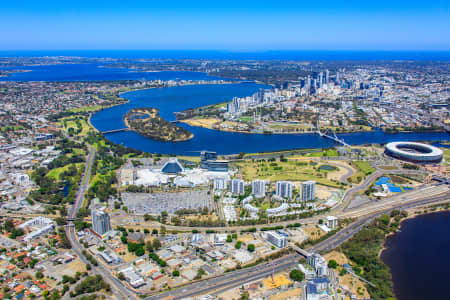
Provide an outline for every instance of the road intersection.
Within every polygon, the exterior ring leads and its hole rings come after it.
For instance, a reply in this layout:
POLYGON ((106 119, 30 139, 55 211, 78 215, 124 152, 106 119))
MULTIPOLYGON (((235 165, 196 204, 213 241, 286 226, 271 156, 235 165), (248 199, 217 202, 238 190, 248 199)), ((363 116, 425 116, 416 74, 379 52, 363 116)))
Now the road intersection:
MULTIPOLYGON (((321 252, 330 250, 338 246, 347 240, 378 216, 396 209, 406 209, 430 204, 450 201, 449 187, 443 184, 425 187, 420 190, 403 194, 388 201, 380 201, 358 209, 345 210, 346 204, 353 194, 366 188, 379 176, 384 172, 377 170, 374 174, 370 175, 361 186, 351 189, 351 193, 346 193, 340 207, 334 210, 338 217, 356 218, 356 221, 332 236, 308 249, 309 252, 321 252)), ((167 298, 176 299, 209 293, 215 293, 269 276, 273 271, 277 272, 294 267, 300 258, 299 254, 290 254, 276 260, 251 267, 230 272, 214 277, 185 284, 169 291, 152 295, 145 299, 160 299, 167 298)), ((75 201, 69 213, 69 223, 66 227, 66 233, 73 247, 73 251, 78 255, 83 262, 88 263, 82 254, 82 247, 77 238, 73 221, 76 219, 77 212, 83 205, 84 197, 89 185, 92 166, 96 153, 95 148, 89 145, 89 153, 84 172, 75 201)), ((144 293, 137 293, 115 277, 107 268, 100 263, 96 266, 92 266, 93 273, 102 275, 105 281, 110 284, 113 295, 116 299, 137 299, 138 296, 143 297, 144 293)), ((316 222, 324 216, 317 216, 306 219, 275 223, 270 225, 286 225, 295 222, 303 223, 316 222)), ((219 231, 232 230, 240 230, 250 226, 206 228, 204 230, 215 230, 219 231)), ((164 225, 167 229, 192 231, 193 229, 202 230, 203 228, 164 225)), ((258 228, 267 226, 267 224, 252 226, 258 228)))

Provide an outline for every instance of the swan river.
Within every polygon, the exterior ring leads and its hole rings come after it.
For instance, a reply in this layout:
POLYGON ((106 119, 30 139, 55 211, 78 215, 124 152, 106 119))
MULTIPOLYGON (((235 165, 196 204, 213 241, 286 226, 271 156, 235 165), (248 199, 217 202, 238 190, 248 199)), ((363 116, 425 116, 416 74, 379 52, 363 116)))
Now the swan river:
MULTIPOLYGON (((382 254, 382 258, 391 269, 396 297, 400 300, 431 299, 445 299, 448 294, 446 283, 449 277, 450 261, 448 254, 450 247, 450 212, 445 212, 421 216, 405 221, 400 232, 389 238, 386 243, 387 248, 382 254)), ((202 150, 211 150, 223 154, 243 152, 247 153, 304 148, 323 148, 337 146, 333 141, 323 138, 316 134, 275 134, 271 135, 224 132, 179 124, 194 133, 194 138, 188 141, 172 143, 152 140, 131 131, 109 134, 105 136, 113 142, 137 149, 154 153, 195 155, 202 150)), ((227 101, 235 97, 249 96, 265 86, 254 83, 240 83, 227 85, 201 85, 141 90, 122 94, 130 102, 97 112, 91 119, 92 124, 101 131, 124 128, 123 115, 131 109, 138 107, 154 107, 159 109, 162 117, 168 120, 175 120, 174 113, 190 108, 227 101)), ((25 67, 31 72, 17 73, 0 79, 4 81, 80 81, 160 79, 212 80, 216 78, 203 73, 189 72, 131 72, 127 69, 103 68, 101 64, 68 64, 58 65, 25 67)), ((372 132, 339 134, 338 137, 344 139, 346 143, 353 145, 372 143, 382 144, 392 141, 449 141, 450 133, 385 133, 379 129, 372 132)))
MULTIPOLYGON (((251 153, 304 148, 323 148, 332 147, 337 145, 334 141, 322 137, 314 133, 288 134, 270 134, 272 135, 228 132, 190 126, 186 124, 178 124, 193 133, 195 138, 184 142, 165 142, 153 140, 138 134, 132 131, 128 131, 106 134, 107 138, 113 142, 137 149, 153 153, 193 155, 203 150, 215 151, 221 154, 230 154, 242 152, 251 153)), ((124 128, 123 117, 130 109, 140 107, 150 107, 159 108, 161 117, 167 120, 175 120, 174 113, 191 108, 227 101, 235 97, 241 97, 250 95, 267 86, 254 83, 238 83, 236 84, 218 84, 192 85, 141 90, 124 93, 122 97, 128 99, 128 103, 108 108, 94 114, 91 119, 92 124, 99 130, 103 131, 124 128)), ((338 134, 338 137, 344 139, 347 144, 358 145, 370 143, 380 144, 392 141, 449 141, 450 134, 442 132, 424 133, 386 133, 380 130, 376 130, 372 132, 363 132, 338 134)))

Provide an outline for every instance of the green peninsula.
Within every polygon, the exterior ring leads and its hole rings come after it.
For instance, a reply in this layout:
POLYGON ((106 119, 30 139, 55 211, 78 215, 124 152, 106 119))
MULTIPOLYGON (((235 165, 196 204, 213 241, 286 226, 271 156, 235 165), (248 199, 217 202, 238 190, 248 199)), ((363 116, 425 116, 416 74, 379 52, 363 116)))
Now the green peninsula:
POLYGON ((194 135, 189 131, 160 117, 158 108, 136 108, 129 111, 124 117, 124 122, 127 127, 136 132, 147 137, 157 140, 174 142, 190 140, 194 135))

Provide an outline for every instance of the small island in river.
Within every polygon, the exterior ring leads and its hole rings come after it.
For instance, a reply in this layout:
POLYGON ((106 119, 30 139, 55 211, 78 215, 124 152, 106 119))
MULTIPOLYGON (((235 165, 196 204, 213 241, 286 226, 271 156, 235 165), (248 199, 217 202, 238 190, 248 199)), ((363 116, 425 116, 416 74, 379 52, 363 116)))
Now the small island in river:
POLYGON ((189 131, 166 120, 160 117, 158 108, 135 108, 126 113, 124 117, 124 122, 127 127, 136 132, 147 137, 157 140, 174 142, 191 140, 194 135, 189 131))

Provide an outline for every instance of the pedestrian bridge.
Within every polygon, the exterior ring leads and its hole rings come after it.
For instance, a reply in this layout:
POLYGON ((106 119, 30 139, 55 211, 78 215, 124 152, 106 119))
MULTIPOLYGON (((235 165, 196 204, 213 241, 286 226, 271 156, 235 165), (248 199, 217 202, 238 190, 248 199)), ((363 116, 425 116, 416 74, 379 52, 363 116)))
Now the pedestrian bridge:
POLYGON ((307 257, 311 256, 311 253, 292 244, 292 245, 289 246, 295 251, 301 255, 305 257, 307 257))
POLYGON ((108 134, 121 132, 130 131, 130 129, 128 128, 119 128, 121 129, 116 129, 104 131, 100 132, 103 134, 108 134))
POLYGON ((330 132, 329 134, 327 129, 325 132, 321 132, 319 129, 317 132, 321 138, 322 137, 327 138, 332 140, 336 142, 337 143, 341 144, 346 147, 349 147, 350 145, 346 143, 343 139, 339 139, 336 135, 334 131, 331 130, 331 134, 330 132))

